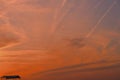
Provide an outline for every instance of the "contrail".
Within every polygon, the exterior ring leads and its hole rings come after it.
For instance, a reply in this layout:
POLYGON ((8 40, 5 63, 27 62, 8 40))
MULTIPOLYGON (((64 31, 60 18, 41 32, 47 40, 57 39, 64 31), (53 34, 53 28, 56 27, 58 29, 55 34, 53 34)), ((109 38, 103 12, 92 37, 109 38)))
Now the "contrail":
MULTIPOLYGON (((68 9, 65 13, 64 13, 59 21, 60 23, 57 24, 59 25, 66 16, 73 8, 68 9)), ((101 5, 101 4, 104 0, 100 1, 94 8, 96 8, 101 5)), ((64 5, 67 0, 64 0, 63 5, 64 5)))
POLYGON ((57 22, 57 18, 59 13, 64 7, 67 1, 68 0, 63 0, 62 4, 61 4, 60 8, 56 9, 54 18, 51 30, 51 34, 55 34, 54 33, 56 29, 56 27, 59 22, 58 20, 57 22))
POLYGON ((114 6, 116 3, 116 1, 113 2, 113 3, 103 15, 98 21, 95 25, 87 35, 86 38, 87 36, 87 38, 91 36, 91 34, 95 31, 98 26, 103 20, 105 17, 110 11, 114 6))
MULTIPOLYGON (((64 12, 58 22, 57 22, 55 26, 56 26, 53 31, 53 34, 56 30, 61 24, 66 17, 67 17, 68 13, 70 14, 74 11, 74 7, 73 6, 71 7, 64 12)), ((63 4, 63 8, 62 6, 61 9, 64 8, 65 4, 67 1, 68 0, 64 0, 63 4)))

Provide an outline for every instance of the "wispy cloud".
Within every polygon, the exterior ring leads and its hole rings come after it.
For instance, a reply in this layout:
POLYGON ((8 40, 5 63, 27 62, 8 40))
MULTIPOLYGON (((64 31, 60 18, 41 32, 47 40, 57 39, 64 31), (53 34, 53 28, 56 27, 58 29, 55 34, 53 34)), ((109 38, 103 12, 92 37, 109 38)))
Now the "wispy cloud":
POLYGON ((120 63, 119 65, 120 60, 115 60, 117 61, 100 61, 91 63, 81 64, 69 66, 64 67, 51 70, 40 72, 38 72, 31 75, 35 75, 36 77, 36 75, 45 74, 49 74, 62 72, 62 73, 66 72, 70 73, 69 72, 74 72, 78 71, 79 72, 87 71, 91 70, 89 71, 100 70, 105 69, 109 68, 107 69, 115 67, 120 67, 120 63), (88 66, 86 67, 93 65, 105 64, 103 65, 107 64, 111 64, 109 63, 119 63, 111 66, 107 66, 103 67, 105 66, 101 67, 103 66, 96 68, 92 67, 94 68, 85 68, 84 70, 84 67, 88 66), (78 69, 76 68, 80 68, 80 70, 78 69), (78 70, 73 70, 76 69, 78 70), (71 71, 71 70, 72 70, 73 71, 71 71))
POLYGON ((50 75, 62 75, 74 73, 87 72, 99 71, 100 69, 100 71, 105 70, 111 69, 120 68, 120 64, 114 64, 109 66, 105 66, 93 68, 81 69, 80 71, 79 69, 77 70, 68 71, 62 72, 57 72, 50 75))
POLYGON ((83 38, 78 38, 70 40, 70 46, 81 48, 85 46, 86 44, 85 43, 85 39, 83 38))
MULTIPOLYGON (((1 37, 0 42, 0 46, 1 48, 14 45, 22 42, 22 37, 19 35, 17 35, 19 34, 14 31, 9 30, 11 31, 6 30, 9 29, 7 27, 3 29, 0 29, 0 39, 1 37)), ((5 26, 4 25, 4 27, 5 27, 5 26)))

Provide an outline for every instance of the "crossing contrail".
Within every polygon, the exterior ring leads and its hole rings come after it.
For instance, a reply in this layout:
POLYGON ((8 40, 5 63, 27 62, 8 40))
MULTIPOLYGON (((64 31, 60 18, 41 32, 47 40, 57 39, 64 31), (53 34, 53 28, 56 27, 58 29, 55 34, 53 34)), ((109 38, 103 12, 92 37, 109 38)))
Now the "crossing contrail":
MULTIPOLYGON (((56 29, 60 27, 63 21, 64 19, 65 21, 65 17, 66 18, 68 14, 70 14, 75 10, 76 10, 73 6, 75 5, 72 6, 65 11, 61 16, 59 20, 56 24, 55 26, 56 26, 53 31, 54 34, 56 30, 56 29)), ((67 2, 67 0, 64 0, 62 5, 64 6, 61 7, 61 11, 65 6, 65 5, 67 2)))
MULTIPOLYGON (((59 22, 61 22, 64 18, 73 8, 69 8, 62 16, 59 22)), ((104 0, 100 1, 94 8, 96 8, 101 5, 101 4, 104 0)), ((68 0, 65 0, 64 0, 64 3, 62 4, 65 4, 65 1, 68 2, 66 1, 68 0)))
POLYGON ((57 10, 56 8, 54 19, 53 17, 53 22, 51 30, 51 34, 55 34, 54 33, 56 29, 57 25, 59 22, 57 19, 60 12, 64 7, 67 1, 68 0, 63 0, 61 5, 57 10))
POLYGON ((98 21, 95 25, 86 36, 87 38, 91 36, 94 31, 95 31, 98 26, 103 20, 105 17, 110 11, 114 6, 116 3, 116 1, 113 2, 113 3, 107 10, 103 15, 98 21))

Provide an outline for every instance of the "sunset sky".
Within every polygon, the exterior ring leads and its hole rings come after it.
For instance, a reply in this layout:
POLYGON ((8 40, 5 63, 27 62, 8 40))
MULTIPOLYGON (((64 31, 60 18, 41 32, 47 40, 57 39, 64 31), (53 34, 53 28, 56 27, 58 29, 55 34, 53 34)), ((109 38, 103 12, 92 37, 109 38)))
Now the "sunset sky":
POLYGON ((0 0, 0 76, 7 75, 14 75, 19 74, 22 78, 22 80, 120 80, 120 22, 120 0, 0 0))

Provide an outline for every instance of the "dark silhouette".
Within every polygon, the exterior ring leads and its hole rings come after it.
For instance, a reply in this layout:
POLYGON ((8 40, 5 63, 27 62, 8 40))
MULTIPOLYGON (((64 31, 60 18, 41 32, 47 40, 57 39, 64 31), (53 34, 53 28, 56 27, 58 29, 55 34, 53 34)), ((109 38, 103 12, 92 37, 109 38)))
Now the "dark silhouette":
POLYGON ((3 76, 2 75, 1 80, 20 80, 22 78, 18 75, 10 75, 8 76, 3 76))

